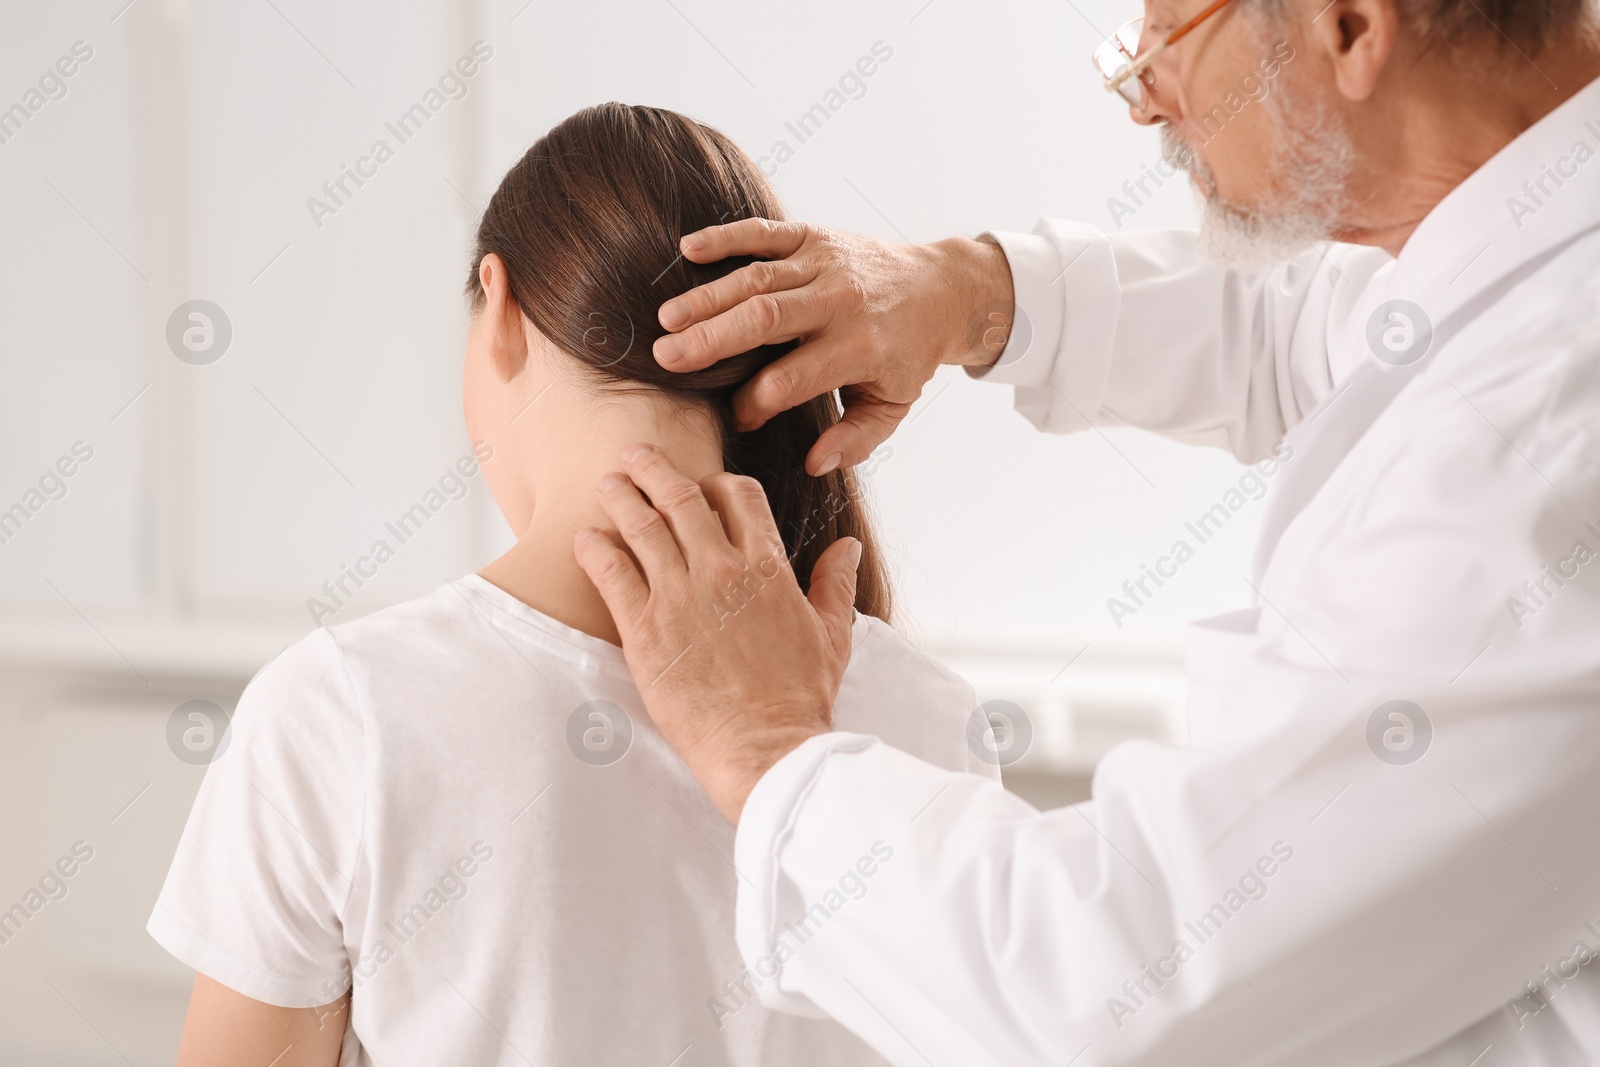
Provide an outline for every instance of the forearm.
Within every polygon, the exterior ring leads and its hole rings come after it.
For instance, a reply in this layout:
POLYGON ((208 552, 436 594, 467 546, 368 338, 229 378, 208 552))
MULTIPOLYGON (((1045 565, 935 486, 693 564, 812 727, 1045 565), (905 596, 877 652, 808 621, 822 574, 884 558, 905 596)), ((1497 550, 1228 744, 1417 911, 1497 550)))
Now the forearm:
POLYGON ((1090 226, 1045 219, 1032 234, 999 234, 1012 265, 1020 321, 1014 340, 993 369, 973 376, 1017 387, 1017 409, 1046 432, 1075 432, 1093 425, 1133 425, 1185 442, 1223 447, 1245 460, 1258 459, 1327 395, 1361 354, 1335 344, 1329 328, 1338 325, 1388 256, 1380 251, 1340 245, 1313 252, 1266 272, 1240 272, 1221 267, 1208 258, 1196 233, 1144 232, 1107 236, 1090 226))

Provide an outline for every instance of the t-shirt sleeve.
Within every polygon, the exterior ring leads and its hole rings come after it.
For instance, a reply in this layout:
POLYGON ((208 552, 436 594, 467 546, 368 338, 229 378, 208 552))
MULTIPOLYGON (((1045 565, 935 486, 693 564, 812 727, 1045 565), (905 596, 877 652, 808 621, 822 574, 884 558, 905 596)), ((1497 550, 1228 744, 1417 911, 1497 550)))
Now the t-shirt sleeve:
POLYGON ((209 766, 147 928, 153 938, 182 962, 246 997, 282 1007, 308 1007, 334 1001, 349 987, 349 972, 342 917, 355 880, 364 812, 364 746, 362 721, 355 690, 332 634, 321 628, 284 651, 250 682, 237 705, 226 746, 209 766))

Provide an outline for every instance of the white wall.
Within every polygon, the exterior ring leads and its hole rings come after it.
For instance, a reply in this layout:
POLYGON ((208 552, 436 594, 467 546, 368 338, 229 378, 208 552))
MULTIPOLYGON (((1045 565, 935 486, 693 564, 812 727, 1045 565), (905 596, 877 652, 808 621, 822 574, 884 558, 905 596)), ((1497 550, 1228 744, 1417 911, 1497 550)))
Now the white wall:
MULTIPOLYGON (((0 821, 0 905, 9 904, 78 837, 99 849, 68 895, 0 951, 0 1059, 47 1063, 169 1061, 187 979, 139 930, 200 774, 167 754, 161 733, 171 708, 198 695, 229 705, 255 668, 312 625, 305 604, 468 449, 459 414, 460 293, 475 216, 502 172, 549 126, 581 106, 612 99, 674 107, 720 127, 760 157, 784 139, 793 150, 773 178, 792 215, 911 242, 988 228, 1024 230, 1045 213, 1112 225, 1105 203, 1157 150, 1100 89, 1086 55, 1133 6, 951 0, 754 5, 726 0, 411 0, 331 6, 307 0, 110 0, 10 8, 0 38, 0 107, 10 106, 80 39, 94 54, 0 151, 0 510, 17 502, 80 439, 94 454, 0 549, 0 794, 16 817, 0 821), (164 339, 172 309, 198 297, 222 306, 234 333, 227 354, 208 366, 179 362, 164 339), (450 102, 403 146, 384 129, 479 39, 494 50, 463 99, 450 102), (880 40, 893 56, 803 145, 786 128, 880 40), (397 150, 336 214, 314 221, 306 201, 383 137, 397 150)), ((1245 603, 1244 569, 1254 515, 1235 524, 1117 634, 1104 603, 1237 476, 1232 460, 1120 430, 1048 439, 1011 412, 1008 390, 939 377, 870 483, 896 552, 906 610, 929 646, 972 674, 983 696, 1018 700, 1040 721, 1034 768, 1082 774, 1118 736, 1181 736, 1180 621, 1245 603)), ((448 506, 336 618, 346 618, 420 593, 489 559, 507 534, 480 483, 448 506)), ((1185 189, 1170 185, 1127 225, 1184 225, 1193 217, 1185 189)))
MULTIPOLYGON (((505 168, 547 127, 578 107, 609 99, 658 102, 719 125, 760 157, 784 140, 794 156, 767 164, 793 216, 913 241, 988 228, 1027 229, 1041 213, 1112 224, 1105 202, 1155 154, 1153 135, 1133 126, 1096 84, 1085 54, 1121 15, 1035 1, 997 8, 968 0, 766 8, 704 2, 443 4, 422 0, 375 9, 143 0, 109 23, 119 5, 34 8, 3 42, 11 99, 79 38, 95 55, 1 152, 6 390, 0 398, 0 498, 7 506, 79 438, 96 457, 0 554, 0 604, 76 619, 65 601, 101 612, 306 619, 304 603, 466 449, 457 411, 462 279, 474 215, 505 168), (388 132, 384 128, 480 38, 495 51, 462 100, 450 103, 336 214, 315 223, 305 201, 388 132), (220 303, 233 325, 232 347, 218 363, 194 368, 171 358, 162 334, 168 312, 196 296, 220 303), (878 42, 893 54, 819 133, 800 144, 787 127, 878 42)), ((907 604, 934 641, 1015 629, 1096 629, 1110 624, 1104 601, 1232 478, 1232 460, 1118 430, 1059 440, 1038 435, 1010 411, 1009 393, 951 373, 935 381, 872 485, 900 545, 907 604)), ((351 604, 351 614, 415 594, 478 563, 504 532, 487 507, 452 506, 351 604)), ((1129 624, 1157 629, 1242 600, 1237 574, 1250 537, 1243 523, 1129 624)), ((1193 215, 1185 190, 1172 184, 1126 225, 1184 225, 1193 215)))

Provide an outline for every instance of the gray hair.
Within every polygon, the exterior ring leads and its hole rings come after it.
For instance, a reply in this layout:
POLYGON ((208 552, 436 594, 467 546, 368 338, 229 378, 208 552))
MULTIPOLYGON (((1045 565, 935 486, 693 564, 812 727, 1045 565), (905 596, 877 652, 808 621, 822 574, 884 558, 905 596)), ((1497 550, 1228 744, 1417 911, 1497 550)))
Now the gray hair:
MULTIPOLYGON (((1492 41, 1504 44, 1508 41, 1520 46, 1538 48, 1567 32, 1592 32, 1595 24, 1595 0, 1397 0, 1402 18, 1429 43, 1450 46, 1492 41)), ((1282 18, 1297 0, 1253 0, 1257 9, 1270 17, 1282 18)))

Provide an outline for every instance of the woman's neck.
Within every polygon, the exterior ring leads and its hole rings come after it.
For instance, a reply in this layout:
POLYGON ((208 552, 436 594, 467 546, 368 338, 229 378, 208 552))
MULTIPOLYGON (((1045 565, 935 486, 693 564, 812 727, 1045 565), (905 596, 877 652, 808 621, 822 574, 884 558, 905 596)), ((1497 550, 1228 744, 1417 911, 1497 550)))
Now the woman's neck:
POLYGON ((576 531, 589 525, 616 536, 616 528, 599 505, 597 482, 603 474, 621 469, 620 453, 629 443, 644 442, 658 446, 687 476, 699 480, 724 469, 714 421, 708 413, 667 404, 659 396, 618 397, 586 418, 580 435, 574 434, 557 448, 544 443, 539 454, 526 459, 533 509, 513 548, 478 572, 482 577, 538 611, 587 634, 621 645, 617 630, 601 596, 574 559, 572 547, 576 531))

